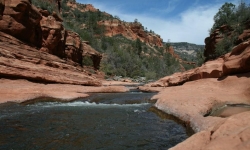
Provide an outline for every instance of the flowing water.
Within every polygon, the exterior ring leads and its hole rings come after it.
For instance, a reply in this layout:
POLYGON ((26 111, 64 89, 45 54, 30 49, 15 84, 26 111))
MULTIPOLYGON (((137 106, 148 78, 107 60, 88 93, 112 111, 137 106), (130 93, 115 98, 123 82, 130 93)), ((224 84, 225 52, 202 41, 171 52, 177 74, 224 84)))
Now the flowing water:
POLYGON ((154 104, 147 102, 153 94, 147 93, 115 93, 110 94, 96 94, 86 99, 79 99, 78 101, 65 103, 53 102, 47 102, 24 105, 13 103, 0 104, 0 149, 4 149, 23 150, 30 149, 34 150, 39 149, 46 149, 79 150, 84 149, 88 150, 97 149, 166 149, 172 147, 186 139, 187 135, 184 128, 180 125, 171 120, 162 119, 152 112, 147 110, 154 104))

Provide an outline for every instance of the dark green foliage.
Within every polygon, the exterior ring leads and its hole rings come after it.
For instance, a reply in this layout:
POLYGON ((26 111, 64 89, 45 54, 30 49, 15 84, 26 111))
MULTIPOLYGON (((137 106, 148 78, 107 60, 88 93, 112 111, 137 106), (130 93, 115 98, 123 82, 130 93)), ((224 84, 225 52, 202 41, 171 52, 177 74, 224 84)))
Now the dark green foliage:
POLYGON ((239 5, 238 7, 230 3, 226 3, 220 8, 218 13, 214 16, 214 20, 215 22, 210 32, 211 33, 216 29, 222 26, 222 25, 226 25, 228 30, 221 32, 221 35, 223 35, 223 40, 222 40, 216 45, 215 52, 214 54, 210 55, 208 59, 214 59, 231 51, 234 46, 238 44, 237 42, 238 40, 238 36, 243 33, 243 30, 246 29, 246 25, 250 20, 250 8, 249 4, 247 4, 242 0, 239 5))
POLYGON ((231 3, 227 3, 227 1, 219 10, 215 16, 214 17, 214 22, 215 22, 211 30, 212 32, 217 28, 218 28, 223 25, 228 25, 234 22, 232 21, 235 20, 235 16, 236 18, 234 11, 235 13, 235 5, 231 3))
POLYGON ((196 56, 196 64, 198 67, 202 65, 204 63, 205 59, 204 54, 203 56, 204 50, 199 50, 201 51, 197 51, 196 56))
POLYGON ((138 55, 140 55, 142 51, 141 41, 137 38, 136 42, 135 47, 136 50, 138 55))
POLYGON ((51 14, 53 11, 57 12, 58 10, 58 9, 55 2, 54 1, 50 2, 45 0, 31 0, 31 3, 36 6, 44 10, 48 10, 51 14))
POLYGON ((235 41, 231 38, 233 37, 224 37, 222 41, 220 41, 217 45, 216 43, 215 55, 214 57, 216 58, 221 56, 229 52, 230 52, 233 47, 233 42, 235 41))
MULTIPOLYGON (((168 53, 164 53, 164 55, 158 54, 155 53, 149 56, 146 56, 142 54, 138 55, 138 51, 136 49, 136 42, 129 40, 124 37, 120 36, 113 37, 106 37, 105 40, 108 47, 106 51, 105 50, 106 57, 103 58, 101 65, 101 70, 105 72, 108 75, 117 75, 127 77, 131 77, 144 76, 148 79, 154 79, 162 77, 173 73, 180 70, 179 66, 179 62, 168 53)), ((142 49, 146 49, 152 52, 153 50, 152 48, 148 47, 143 43, 141 43, 142 49)))
POLYGON ((93 66, 93 62, 90 56, 84 56, 82 62, 83 66, 93 66))

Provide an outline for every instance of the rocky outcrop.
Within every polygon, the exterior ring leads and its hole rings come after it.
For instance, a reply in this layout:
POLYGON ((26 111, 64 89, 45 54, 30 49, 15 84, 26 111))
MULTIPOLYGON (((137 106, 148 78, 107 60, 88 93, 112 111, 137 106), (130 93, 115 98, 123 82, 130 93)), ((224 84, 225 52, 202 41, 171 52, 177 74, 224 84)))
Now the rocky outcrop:
POLYGON ((0 53, 0 59, 1 65, 0 74, 2 77, 17 78, 23 78, 39 82, 64 83, 86 85, 98 85, 102 84, 93 77, 89 77, 88 73, 81 66, 83 53, 86 49, 86 53, 90 53, 96 69, 99 68, 101 58, 101 54, 94 50, 89 48, 90 46, 86 48, 82 42, 78 34, 74 32, 65 30, 62 24, 62 19, 54 12, 51 14, 45 10, 38 9, 32 5, 29 0, 15 0, 10 1, 1 1, 1 8, 4 8, 2 19, 0 19, 0 40, 1 44, 0 53))
POLYGON ((37 82, 48 83, 57 83, 72 84, 85 85, 100 86, 101 82, 93 76, 89 76, 80 65, 73 66, 71 63, 56 56, 36 49, 27 45, 21 41, 7 34, 0 32, 0 77, 9 78, 22 79, 26 79, 37 82))
POLYGON ((43 16, 41 21, 40 22, 41 27, 42 31, 42 47, 39 49, 42 51, 47 52, 54 55, 58 56, 61 58, 63 58, 65 54, 64 50, 65 36, 66 32, 63 27, 62 23, 58 21, 52 16, 45 14, 45 16, 43 16))
POLYGON ((0 20, 0 31, 4 32, 13 36, 28 43, 32 44, 36 46, 41 46, 41 32, 40 21, 42 17, 37 8, 36 8, 32 5, 31 5, 29 0, 18 0, 12 1, 14 0, 7 0, 9 1, 5 1, 4 11, 3 13, 2 20, 0 20))
POLYGON ((103 20, 98 22, 98 23, 100 26, 104 26, 105 30, 105 36, 107 36, 111 37, 117 35, 122 35, 127 38, 133 40, 140 39, 141 41, 153 46, 155 46, 162 47, 163 45, 161 37, 159 35, 145 31, 143 26, 138 22, 132 22, 130 23, 121 21, 117 19, 112 19, 114 20, 103 20))
POLYGON ((210 60, 212 55, 214 55, 215 51, 216 45, 217 44, 223 39, 224 35, 229 36, 231 35, 232 31, 228 26, 224 25, 222 26, 214 31, 214 32, 211 33, 209 37, 205 38, 205 44, 204 55, 206 59, 205 61, 206 61, 210 60))
POLYGON ((245 42, 244 42, 233 48, 232 52, 226 55, 224 61, 225 61, 223 65, 223 72, 224 76, 227 75, 240 73, 249 72, 250 70, 250 40, 249 40, 245 42))
POLYGON ((77 8, 78 9, 82 12, 89 12, 87 11, 96 12, 100 10, 98 9, 97 9, 91 4, 82 4, 78 3, 74 0, 67 0, 67 6, 69 6, 69 7, 74 9, 77 8))
POLYGON ((67 31, 67 33, 65 45, 65 54, 67 59, 77 63, 80 64, 82 64, 82 57, 83 49, 81 49, 81 47, 82 45, 80 36, 76 33, 71 31, 67 31))
POLYGON ((176 73, 170 76, 165 77, 153 83, 148 84, 147 86, 156 87, 162 87, 180 85, 186 82, 206 78, 219 78, 225 76, 234 74, 243 73, 250 71, 250 40, 248 40, 234 47, 231 53, 229 53, 222 57, 212 61, 209 61, 205 63, 200 67, 184 72, 176 73))
MULTIPOLYGON (((49 53, 68 60, 72 62, 72 64, 77 63, 82 65, 82 53, 85 49, 82 49, 82 43, 80 38, 78 34, 71 31, 66 31, 61 22, 64 21, 54 12, 51 14, 45 10, 38 9, 32 5, 29 0, 18 0, 16 1, 9 1, 5 2, 5 9, 3 13, 3 18, 0 22, 0 31, 11 35, 31 45, 38 47, 41 51, 49 53)), ((94 63, 100 63, 100 60, 94 59, 98 61, 94 63)), ((97 57, 99 57, 99 53, 97 57)), ((98 66, 99 64, 95 65, 98 66)))
POLYGON ((85 41, 84 41, 82 43, 83 54, 82 52, 82 57, 88 57, 92 60, 94 68, 98 70, 100 68, 100 64, 102 57, 103 56, 89 45, 89 42, 85 41))

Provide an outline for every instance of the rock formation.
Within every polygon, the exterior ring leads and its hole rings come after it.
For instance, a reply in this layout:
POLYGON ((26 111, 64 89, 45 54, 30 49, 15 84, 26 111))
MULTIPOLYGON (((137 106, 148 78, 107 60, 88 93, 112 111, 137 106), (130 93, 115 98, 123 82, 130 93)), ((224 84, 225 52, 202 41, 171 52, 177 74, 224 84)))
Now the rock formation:
POLYGON ((250 73, 246 74, 240 74, 227 77, 223 79, 211 78, 204 79, 188 82, 181 86, 177 86, 164 88, 155 96, 152 98, 157 100, 155 106, 159 109, 167 113, 179 118, 185 122, 187 126, 191 126, 193 130, 198 133, 195 134, 185 141, 172 148, 174 150, 192 149, 193 150, 209 149, 213 150, 228 149, 249 149, 250 147, 249 143, 250 139, 249 133, 250 123, 249 118, 250 112, 245 112, 227 117, 228 118, 213 117, 211 116, 203 117, 213 109, 215 109, 226 104, 240 104, 238 103, 250 104, 250 79, 249 81, 250 73))
POLYGON ((3 13, 2 20, 0 20, 0 31, 4 32, 13 36, 19 39, 28 43, 33 44, 36 46, 41 46, 41 32, 40 21, 42 17, 37 8, 36 8, 32 5, 31 5, 29 0, 15 0, 17 1, 7 0, 9 1, 5 1, 5 4, 3 13))
POLYGON ((89 77, 87 72, 81 68, 82 62, 82 56, 87 53, 91 54, 91 59, 95 62, 93 62, 95 69, 99 68, 101 58, 101 54, 91 48, 85 46, 77 33, 71 31, 65 30, 62 24, 62 19, 54 12, 50 15, 48 11, 38 9, 31 4, 29 0, 16 0, 14 1, 1 1, 0 6, 2 15, 2 19, 0 19, 0 40, 1 44, 0 55, 1 67, 0 75, 5 77, 22 78, 28 79, 40 82, 63 83, 87 85, 100 85, 100 83, 92 77, 89 77))
POLYGON ((98 22, 98 23, 100 26, 104 26, 105 30, 105 36, 109 36, 111 37, 117 35, 122 35, 127 38, 133 40, 140 39, 141 41, 146 43, 152 46, 155 46, 162 47, 163 45, 161 37, 158 35, 144 30, 144 28, 141 23, 137 22, 129 22, 131 23, 121 21, 118 19, 113 19, 111 20, 103 20, 98 22))
POLYGON ((158 86, 162 87, 180 85, 186 82, 206 78, 218 78, 229 75, 240 73, 244 73, 250 71, 250 66, 249 68, 250 60, 250 41, 249 39, 242 43, 241 43, 233 48, 232 52, 229 53, 223 56, 222 57, 212 61, 208 61, 205 63, 200 67, 193 69, 189 70, 185 72, 176 73, 170 76, 165 77, 153 83, 148 84, 147 86, 157 87, 158 86))
POLYGON ((37 82, 48 83, 60 83, 69 84, 88 85, 99 86, 102 84, 95 77, 89 76, 87 72, 79 65, 74 66, 69 62, 58 57, 45 52, 40 51, 33 47, 29 46, 21 41, 7 34, 0 32, 0 76, 6 78, 22 79, 26 79, 37 82))
POLYGON ((100 67, 100 62, 102 58, 102 55, 91 47, 87 41, 82 41, 82 48, 83 50, 82 57, 87 57, 91 58, 93 63, 93 67, 96 69, 99 69, 100 67))
POLYGON ((99 10, 95 8, 92 4, 82 4, 78 3, 74 0, 68 0, 67 2, 67 6, 71 7, 69 8, 74 8, 75 9, 76 8, 80 10, 82 12, 87 12, 88 11, 95 12, 99 11, 99 10))

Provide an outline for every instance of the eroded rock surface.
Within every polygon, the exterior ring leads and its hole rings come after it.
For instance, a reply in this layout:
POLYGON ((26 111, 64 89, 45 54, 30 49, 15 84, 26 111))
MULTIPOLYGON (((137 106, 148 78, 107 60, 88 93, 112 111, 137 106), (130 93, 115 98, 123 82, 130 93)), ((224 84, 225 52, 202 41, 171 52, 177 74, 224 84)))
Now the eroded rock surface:
POLYGON ((71 65, 71 63, 64 60, 56 56, 45 52, 39 51, 39 50, 29 46, 15 38, 7 34, 0 32, 0 77, 28 79, 37 82, 60 83, 74 84, 85 85, 89 85, 100 86, 101 82, 94 78, 95 77, 88 76, 80 65, 76 66, 71 65))
POLYGON ((3 15, 1 20, 0 21, 0 31, 4 32, 13 36, 21 40, 34 45, 37 46, 41 46, 41 32, 40 21, 42 17, 37 8, 32 5, 31 4, 29 0, 5 0, 5 2, 4 6, 0 6, 3 8, 4 7, 3 15))
MULTIPOLYGON (((54 11, 51 15, 47 10, 38 10, 35 6, 31 5, 29 0, 13 0, 11 1, 1 1, 1 6, 0 15, 2 11, 4 16, 0 20, 0 31, 6 33, 15 37, 20 40, 37 47, 42 51, 55 55, 61 58, 64 58, 70 60, 75 63, 82 64, 82 51, 85 49, 82 49, 82 42, 78 34, 74 32, 65 30, 62 24, 62 19, 54 11)), ((99 57, 100 53, 95 53, 99 57)))
POLYGON ((157 46, 161 47, 164 45, 160 36, 156 34, 147 32, 144 30, 142 25, 138 22, 132 22, 130 23, 121 21, 117 19, 112 19, 114 20, 107 20, 99 21, 98 24, 105 27, 105 35, 108 36, 113 36, 118 35, 120 34, 129 39, 136 40, 137 38, 141 40, 141 41, 153 46, 157 46))

